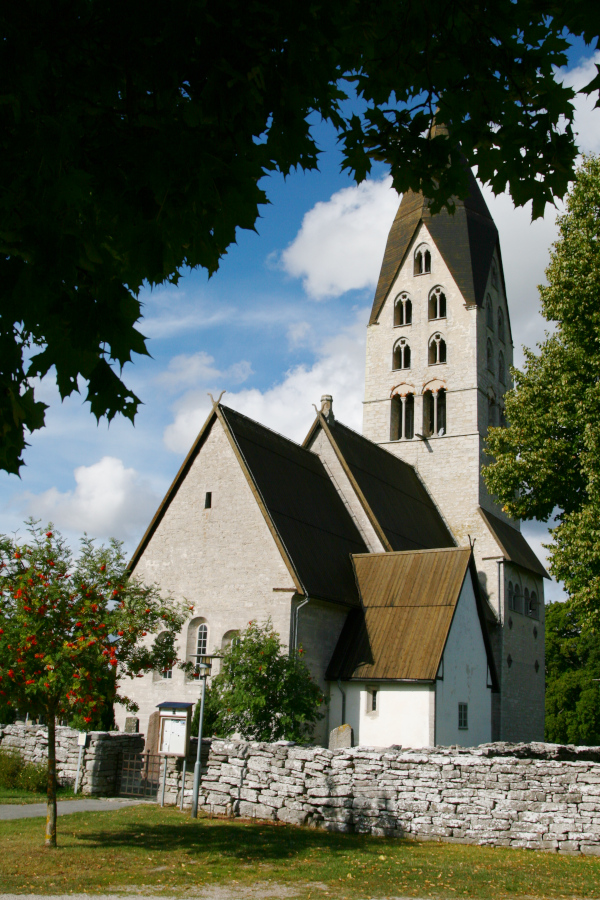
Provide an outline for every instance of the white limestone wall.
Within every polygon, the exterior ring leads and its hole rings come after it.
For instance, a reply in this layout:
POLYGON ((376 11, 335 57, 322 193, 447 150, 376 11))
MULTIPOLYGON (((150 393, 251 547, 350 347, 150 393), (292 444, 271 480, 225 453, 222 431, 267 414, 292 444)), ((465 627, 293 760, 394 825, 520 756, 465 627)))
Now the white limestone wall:
POLYGON ((388 747, 394 744, 414 748, 432 746, 435 742, 435 688, 433 684, 422 684, 367 682, 342 682, 341 686, 346 694, 346 709, 345 722, 342 722, 342 696, 337 683, 331 683, 330 724, 332 728, 342 724, 349 724, 353 728, 355 746, 388 747), (373 688, 377 688, 377 711, 371 711, 370 695, 373 688))
POLYGON ((477 612, 475 596, 471 578, 467 576, 463 584, 444 651, 440 677, 436 683, 436 715, 435 744, 466 746, 489 742, 492 735, 491 691, 487 686, 487 657, 477 612), (468 726, 466 730, 458 728, 458 703, 466 703, 468 710, 468 726))
MULTIPOLYGON (((173 596, 188 613, 188 621, 204 619, 208 627, 208 652, 220 649, 224 634, 232 629, 241 630, 252 620, 264 621, 269 617, 287 645, 290 634, 290 615, 293 593, 273 590, 293 586, 291 578, 221 424, 216 420, 178 492, 171 502, 135 570, 135 576, 147 583, 157 583, 164 594, 173 596), (212 491, 212 508, 204 509, 205 494, 212 491)), ((165 680, 156 672, 123 683, 122 692, 139 703, 140 732, 146 732, 149 716, 162 700, 198 701, 200 690, 199 682, 186 679, 180 670, 173 669, 172 679, 165 680)), ((188 629, 185 625, 179 644, 179 658, 185 658, 188 642, 188 629)), ((123 707, 116 707, 117 726, 122 729, 126 713, 123 707)))
MULTIPOLYGON (((316 437, 309 447, 312 452, 319 456, 328 474, 354 521, 370 552, 384 552, 385 548, 377 534, 355 492, 334 450, 328 437, 323 429, 319 429, 316 437)), ((335 429, 335 425, 331 426, 335 429)))

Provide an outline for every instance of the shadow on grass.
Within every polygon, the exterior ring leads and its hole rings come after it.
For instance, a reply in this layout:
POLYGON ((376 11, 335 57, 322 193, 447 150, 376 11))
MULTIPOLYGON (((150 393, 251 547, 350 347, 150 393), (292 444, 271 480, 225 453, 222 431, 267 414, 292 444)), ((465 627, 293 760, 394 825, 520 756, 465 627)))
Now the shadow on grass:
POLYGON ((155 824, 145 821, 142 826, 132 823, 112 831, 90 831, 76 835, 79 841, 100 846, 105 850, 135 847, 148 852, 178 851, 186 853, 191 858, 217 855, 231 860, 251 858, 257 862, 275 862, 306 854, 315 849, 325 851, 332 856, 348 853, 368 853, 379 852, 383 841, 392 841, 396 847, 409 843, 396 838, 389 839, 357 834, 338 834, 315 829, 301 828, 279 823, 239 820, 205 819, 194 820, 188 819, 179 823, 155 824))

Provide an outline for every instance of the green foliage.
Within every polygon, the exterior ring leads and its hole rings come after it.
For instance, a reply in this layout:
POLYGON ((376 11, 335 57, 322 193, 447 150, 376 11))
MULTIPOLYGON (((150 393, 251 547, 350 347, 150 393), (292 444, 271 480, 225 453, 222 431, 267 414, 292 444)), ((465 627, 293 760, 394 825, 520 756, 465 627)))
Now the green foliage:
POLYGON ((518 518, 547 520, 556 509, 558 524, 551 530, 550 567, 553 576, 563 581, 568 592, 590 622, 600 619, 600 304, 600 158, 585 157, 567 201, 567 212, 559 219, 560 233, 547 270, 548 285, 540 288, 543 316, 557 328, 538 348, 538 355, 527 350, 524 370, 514 370, 515 388, 504 396, 509 427, 490 429, 486 448, 494 460, 483 472, 489 490, 498 496, 509 514, 518 518))
MULTIPOLYGON (((219 674, 212 680, 209 716, 217 715, 213 729, 217 735, 227 736, 237 732, 244 739, 270 742, 284 739, 303 743, 310 739, 315 723, 323 717, 322 708, 325 699, 302 658, 302 650, 290 656, 283 646, 269 619, 264 626, 252 621, 224 653, 219 674)), ((208 735, 212 732, 206 727, 203 732, 208 735)))
MULTIPOLYGON (((218 717, 220 706, 218 691, 211 684, 207 684, 206 688, 203 724, 203 737, 208 737, 215 736, 222 737, 223 735, 219 732, 218 717)), ((191 722, 191 736, 198 736, 200 709, 201 703, 199 699, 194 710, 191 722)))
POLYGON ((574 91, 554 79, 554 67, 567 63, 565 28, 591 42, 599 34, 596 4, 586 0, 546 3, 528 0, 460 4, 429 0, 425 6, 402 0, 334 0, 289 4, 273 0, 191 0, 183 5, 154 0, 109 4, 95 0, 22 1, 2 5, 0 55, 2 156, 0 202, 0 467, 16 473, 20 467, 27 433, 44 426, 45 404, 35 399, 32 379, 53 371, 61 398, 84 386, 94 416, 135 415, 140 401, 120 376, 123 365, 147 350, 139 327, 141 285, 176 282, 186 265, 215 271, 239 228, 253 229, 266 196, 264 174, 316 169, 319 151, 310 123, 326 119, 339 133, 344 165, 360 183, 376 159, 389 164, 397 191, 424 189, 437 209, 468 188, 461 153, 496 193, 508 187, 517 205, 532 199, 534 216, 566 190, 577 152, 571 127, 574 91), (427 133, 436 107, 449 132, 430 139, 427 133))
POLYGON ((40 793, 46 790, 48 773, 46 764, 42 762, 37 763, 24 761, 22 757, 16 753, 0 750, 0 787, 12 789, 19 789, 34 793, 40 793))
POLYGON ((551 742, 591 745, 600 745, 600 634, 590 628, 582 627, 580 611, 572 601, 550 603, 546 609, 546 714, 545 737, 551 742))

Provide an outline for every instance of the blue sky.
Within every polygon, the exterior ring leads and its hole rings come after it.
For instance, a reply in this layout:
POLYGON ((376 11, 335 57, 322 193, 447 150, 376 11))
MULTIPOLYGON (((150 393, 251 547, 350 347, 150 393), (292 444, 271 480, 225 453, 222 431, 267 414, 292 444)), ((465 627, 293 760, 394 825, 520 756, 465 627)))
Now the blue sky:
MULTIPOLYGON (((46 429, 31 436, 20 478, 0 473, 0 532, 11 533, 20 527, 28 514, 52 522, 74 541, 84 530, 103 540, 112 535, 125 541, 127 551, 134 549, 211 406, 207 393, 228 390, 224 402, 299 441, 310 426, 321 393, 332 393, 337 416, 357 430, 361 429, 365 328, 388 231, 399 203, 382 165, 375 168, 369 181, 358 187, 340 169, 340 158, 331 129, 317 126, 318 139, 324 150, 318 172, 266 179, 265 185, 271 204, 264 208, 257 233, 240 232, 217 274, 210 281, 202 270, 184 274, 177 288, 170 286, 143 293, 145 317, 140 329, 148 336, 151 359, 139 358, 125 369, 125 380, 144 402, 134 427, 122 420, 97 425, 79 394, 61 404, 50 378, 40 384, 38 396, 50 404, 46 429)), ((508 197, 485 194, 500 232, 517 363, 522 360, 521 345, 532 345, 544 336, 536 286, 543 281, 549 246, 556 236, 555 211, 550 209, 543 220, 531 223, 529 209, 514 210, 508 197)), ((581 152, 600 152, 600 113, 589 100, 579 99, 576 124, 581 152)), ((559 76, 578 86, 591 78, 592 55, 579 44, 573 51, 571 69, 559 76)), ((524 529, 539 555, 546 526, 525 523, 524 529)), ((560 596, 560 586, 550 586, 549 597, 560 596)))

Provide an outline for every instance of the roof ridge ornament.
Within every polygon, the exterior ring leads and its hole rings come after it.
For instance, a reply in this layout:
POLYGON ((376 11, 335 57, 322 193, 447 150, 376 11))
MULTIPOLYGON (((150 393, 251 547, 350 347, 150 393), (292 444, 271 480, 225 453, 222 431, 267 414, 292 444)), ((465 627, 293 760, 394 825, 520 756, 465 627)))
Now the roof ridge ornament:
POLYGON ((218 405, 219 405, 221 400, 223 396, 226 392, 226 389, 222 390, 217 400, 215 401, 213 396, 211 392, 207 392, 207 394, 210 398, 213 405, 213 408, 218 405))

